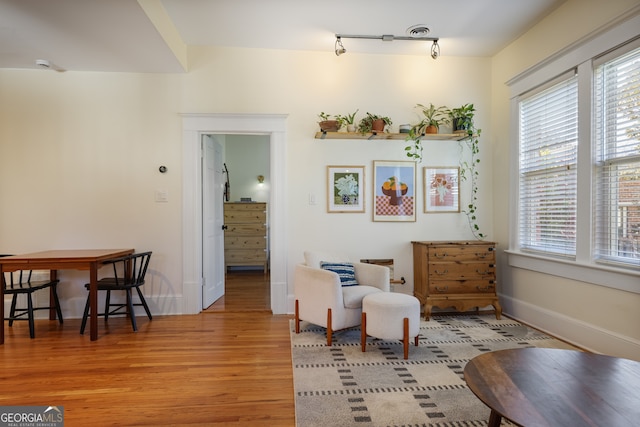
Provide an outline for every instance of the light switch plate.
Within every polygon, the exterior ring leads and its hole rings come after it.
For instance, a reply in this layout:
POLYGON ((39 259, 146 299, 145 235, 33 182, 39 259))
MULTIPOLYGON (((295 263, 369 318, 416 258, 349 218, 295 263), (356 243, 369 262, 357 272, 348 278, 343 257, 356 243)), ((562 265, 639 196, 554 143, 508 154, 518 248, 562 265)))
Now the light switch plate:
POLYGON ((160 203, 164 202, 168 202, 168 192, 165 190, 156 190, 155 193, 155 201, 160 203))

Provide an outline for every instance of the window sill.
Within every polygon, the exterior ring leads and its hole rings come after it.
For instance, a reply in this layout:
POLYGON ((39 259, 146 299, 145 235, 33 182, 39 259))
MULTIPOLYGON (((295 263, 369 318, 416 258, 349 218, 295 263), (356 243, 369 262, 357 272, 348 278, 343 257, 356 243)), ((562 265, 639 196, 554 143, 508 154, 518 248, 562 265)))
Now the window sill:
POLYGON ((506 250, 510 266, 543 273, 602 286, 614 289, 640 294, 640 272, 601 265, 587 264, 568 260, 547 258, 532 254, 511 250, 506 250))

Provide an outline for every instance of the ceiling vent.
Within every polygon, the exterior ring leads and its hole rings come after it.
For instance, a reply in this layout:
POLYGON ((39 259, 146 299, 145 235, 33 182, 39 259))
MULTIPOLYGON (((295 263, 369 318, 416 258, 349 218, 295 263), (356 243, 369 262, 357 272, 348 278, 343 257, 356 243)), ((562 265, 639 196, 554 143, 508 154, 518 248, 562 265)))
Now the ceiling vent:
POLYGON ((409 27, 406 31, 407 35, 411 37, 418 38, 425 37, 430 33, 430 29, 426 26, 422 24, 418 24, 420 25, 416 25, 409 27))

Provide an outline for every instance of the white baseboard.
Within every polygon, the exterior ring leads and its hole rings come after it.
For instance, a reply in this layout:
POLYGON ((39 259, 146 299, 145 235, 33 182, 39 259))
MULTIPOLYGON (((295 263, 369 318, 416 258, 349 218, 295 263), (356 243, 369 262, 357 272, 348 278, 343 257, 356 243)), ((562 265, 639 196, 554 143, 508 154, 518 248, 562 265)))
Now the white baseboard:
MULTIPOLYGON (((145 295, 145 299, 150 309, 152 315, 167 315, 190 314, 181 312, 183 302, 181 296, 149 296, 145 295)), ((86 301, 86 297, 75 297, 61 301, 63 319, 77 319, 82 318, 86 301)), ((34 306, 46 306, 49 301, 47 291, 34 293, 34 306)), ((48 319, 48 310, 39 310, 34 313, 35 319, 48 319)), ((9 313, 11 301, 11 296, 5 296, 4 304, 5 310, 5 315, 9 313)), ((20 295, 19 300, 20 307, 26 307, 26 297, 20 295)), ((137 315, 145 315, 143 307, 135 307, 137 315)), ((103 308, 104 298, 99 298, 99 306, 103 308)), ((138 298, 134 296, 134 302, 138 302, 138 298)), ((114 299, 115 303, 119 299, 114 299)))
POLYGON ((270 296, 271 304, 271 310, 274 315, 287 314, 289 313, 288 309, 287 284, 286 282, 271 282, 271 292, 270 296))
POLYGON ((504 314, 509 317, 522 322, 551 335, 579 347, 592 352, 640 361, 640 341, 631 338, 553 311, 548 310, 532 304, 503 295, 499 295, 504 314))
POLYGON ((183 292, 181 297, 176 297, 180 299, 180 304, 177 309, 178 311, 174 313, 170 312, 162 314, 197 314, 201 312, 203 303, 202 296, 202 283, 198 281, 190 282, 186 280, 183 284, 183 292))
POLYGON ((293 315, 295 311, 295 294, 288 294, 287 297, 287 309, 286 313, 290 315, 293 315))

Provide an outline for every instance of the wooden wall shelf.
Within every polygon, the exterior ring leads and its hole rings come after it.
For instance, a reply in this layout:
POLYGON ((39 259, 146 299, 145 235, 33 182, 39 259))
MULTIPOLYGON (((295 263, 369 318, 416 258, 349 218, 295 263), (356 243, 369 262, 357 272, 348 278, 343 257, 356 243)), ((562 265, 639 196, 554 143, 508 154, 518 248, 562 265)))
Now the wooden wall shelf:
MULTIPOLYGON (((320 131, 315 134, 315 139, 331 139, 354 140, 405 140, 408 134, 404 133, 387 133, 383 132, 375 133, 368 133, 362 134, 358 132, 351 133, 343 132, 324 132, 320 131)), ((423 140, 456 140, 454 141, 462 140, 468 137, 466 134, 425 134, 420 138, 423 140)))

